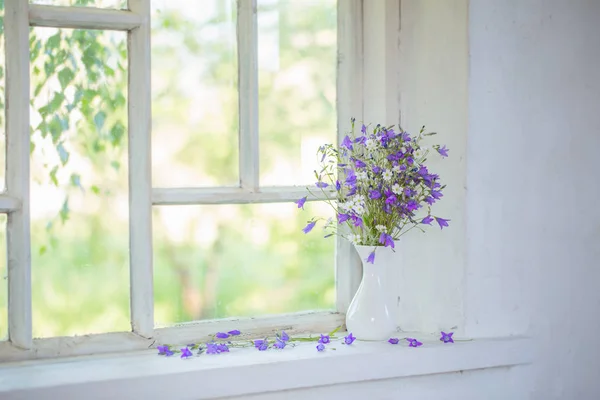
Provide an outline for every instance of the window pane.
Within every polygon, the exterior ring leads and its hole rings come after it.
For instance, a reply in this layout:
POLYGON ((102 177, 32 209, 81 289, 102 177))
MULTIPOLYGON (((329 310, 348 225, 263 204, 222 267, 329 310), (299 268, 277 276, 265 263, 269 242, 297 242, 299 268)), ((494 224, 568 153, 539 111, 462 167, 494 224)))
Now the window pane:
POLYGON ((4 28, 3 24, 4 12, 4 4, 3 0, 0 4, 0 191, 5 190, 5 145, 6 141, 5 134, 5 126, 4 119, 5 115, 4 111, 5 105, 5 80, 4 76, 5 68, 5 51, 4 28))
POLYGON ((302 231, 310 214, 328 215, 329 206, 323 203, 307 203, 304 211, 299 211, 293 203, 275 204, 184 206, 167 206, 155 207, 154 214, 155 322, 159 326, 194 320, 287 313, 305 310, 325 310, 334 308, 334 238, 324 239, 320 227, 306 236, 302 231))
POLYGON ((88 6, 102 8, 108 8, 127 9, 127 0, 30 0, 30 3, 35 4, 49 5, 58 6, 88 6))
POLYGON ((33 149, 31 158, 32 282, 33 333, 35 337, 82 334, 129 330, 128 232, 127 127, 126 89, 127 85, 127 50, 126 33, 44 28, 36 28, 31 30, 31 76, 33 105, 31 115, 33 149))
POLYGON ((0 214, 0 341, 8 339, 8 291, 7 268, 6 261, 7 263, 6 250, 6 214, 0 214))
POLYGON ((234 0, 203 0, 201 8, 196 0, 152 0, 152 39, 153 175, 154 187, 238 185, 238 119, 236 21, 236 8, 234 0))
POLYGON ((258 0, 259 62, 259 95, 260 157, 260 177, 262 185, 288 185, 312 183, 317 165, 316 151, 323 143, 336 143, 336 75, 337 29, 336 0, 258 0))

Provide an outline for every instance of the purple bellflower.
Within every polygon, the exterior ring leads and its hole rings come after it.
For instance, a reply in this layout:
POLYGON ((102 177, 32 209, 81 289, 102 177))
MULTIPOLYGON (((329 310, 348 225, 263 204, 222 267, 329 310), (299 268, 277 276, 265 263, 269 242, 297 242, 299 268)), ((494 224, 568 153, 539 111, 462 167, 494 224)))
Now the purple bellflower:
POLYGON ((423 224, 431 225, 431 223, 435 220, 429 215, 425 217, 421 222, 423 224))
POLYGON ((374 264, 375 256, 375 250, 371 252, 368 257, 366 261, 368 262, 366 263, 369 263, 374 264))
POLYGON ((344 147, 350 150, 354 150, 353 149, 352 141, 348 135, 346 135, 343 140, 341 144, 341 147, 344 147))
POLYGON ((325 188, 329 186, 326 182, 319 181, 315 183, 316 187, 321 188, 325 188))
POLYGON ((442 147, 437 149, 438 153, 443 157, 448 157, 448 151, 449 151, 446 147, 446 145, 445 145, 442 147))
POLYGON ((338 179, 337 181, 336 179, 335 186, 337 191, 340 191, 341 189, 341 184, 338 179))
POLYGON ((190 351, 188 347, 186 347, 181 349, 181 358, 187 358, 192 356, 193 355, 191 351, 190 351))
POLYGON ((289 341, 289 339, 290 339, 288 334, 284 331, 282 331, 281 338, 281 340, 285 342, 289 341))
POLYGON ((321 336, 318 342, 322 344, 329 344, 330 342, 330 337, 327 335, 325 335, 321 334, 321 336))
POLYGON ((316 349, 320 352, 324 351, 325 350, 325 346, 321 343, 319 343, 316 347, 316 349))
POLYGON ((316 221, 312 221, 308 223, 305 228, 302 229, 302 231, 306 234, 307 234, 313 229, 316 224, 316 221))
POLYGON ((275 344, 274 342, 274 347, 278 349, 282 349, 285 348, 286 344, 286 342, 280 339, 276 339, 275 344))
POLYGON ((229 352, 229 348, 226 344, 222 343, 217 345, 217 349, 218 353, 229 352))
POLYGON ((162 346, 158 345, 160 346, 157 346, 158 354, 161 355, 165 355, 169 350, 169 346, 166 345, 162 346))
POLYGON ((366 167, 366 164, 362 161, 359 159, 354 159, 354 164, 356 168, 362 168, 366 167))
POLYGON ((340 213, 339 215, 338 213, 338 222, 341 223, 342 223, 350 219, 350 216, 348 214, 344 213, 340 213))
POLYGON ((304 205, 307 199, 307 196, 304 197, 296 201, 295 200, 295 204, 297 204, 298 208, 304 209, 304 205))
POLYGON ((230 335, 228 333, 218 332, 216 335, 216 337, 220 339, 224 339, 229 338, 230 335))
POLYGON ((356 338, 353 336, 351 332, 350 331, 349 335, 344 337, 344 344, 349 345, 350 345, 354 342, 356 338))
POLYGON ((381 233, 379 240, 379 243, 383 244, 386 247, 391 247, 392 249, 395 248, 395 244, 393 239, 392 236, 386 233, 381 233))
POLYGON ((264 339, 266 340, 255 340, 255 342, 254 343, 256 348, 260 351, 264 351, 268 349, 268 340, 264 339))
POLYGON ((242 333, 238 330, 234 330, 227 332, 229 335, 233 336, 237 336, 241 334, 242 333))
POLYGON ((406 338, 406 339, 409 343, 409 347, 418 347, 422 345, 423 343, 420 342, 416 339, 410 338, 406 338))
POLYGON ((436 222, 439 224, 441 230, 443 227, 447 227, 449 226, 448 221, 450 221, 449 219, 439 218, 440 217, 435 217, 436 222))
POLYGON ((372 199, 377 199, 381 198, 381 193, 379 191, 375 190, 371 190, 370 192, 369 190, 369 198, 372 199))
POLYGON ((399 339, 397 338, 391 338, 387 341, 391 344, 395 345, 399 343, 399 339))
POLYGON ((208 354, 219 354, 219 352, 218 345, 215 343, 207 343, 207 347, 206 352, 208 354))
POLYGON ((440 341, 442 341, 445 343, 454 343, 454 341, 452 337, 454 332, 452 332, 446 333, 442 331, 440 341))

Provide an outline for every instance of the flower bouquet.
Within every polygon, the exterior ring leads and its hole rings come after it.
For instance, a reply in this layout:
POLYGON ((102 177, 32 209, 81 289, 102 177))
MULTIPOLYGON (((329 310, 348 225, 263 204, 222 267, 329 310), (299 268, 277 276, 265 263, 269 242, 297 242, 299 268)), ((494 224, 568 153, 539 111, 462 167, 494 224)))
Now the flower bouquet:
MULTIPOLYGON (((354 305, 365 312, 364 319, 378 319, 383 325, 377 334, 370 335, 367 329, 347 326, 360 339, 383 338, 389 335, 390 319, 386 306, 381 311, 388 316, 374 316, 372 309, 379 303, 384 303, 382 283, 381 273, 384 268, 372 269, 366 264, 375 264, 377 252, 393 251, 400 237, 414 229, 424 231, 423 226, 436 222, 440 228, 448 227, 450 220, 432 214, 432 207, 443 195, 443 188, 437 174, 431 173, 426 165, 428 155, 433 152, 442 157, 448 157, 448 149, 439 145, 425 146, 423 141, 436 133, 425 133, 424 126, 415 137, 398 127, 377 125, 372 128, 363 124, 359 132, 355 133, 355 120, 351 119, 351 133, 345 136, 339 148, 331 143, 319 147, 320 170, 315 172, 316 181, 315 186, 327 195, 327 203, 333 208, 337 220, 313 217, 303 230, 305 234, 311 232, 319 221, 324 220, 325 238, 337 235, 345 238, 354 244, 363 261, 363 280, 347 314, 348 326, 354 305), (365 302, 375 303, 368 307, 365 302)), ((308 197, 303 197, 295 202, 302 209, 308 197)), ((314 195, 313 190, 309 188, 309 193, 314 195)))

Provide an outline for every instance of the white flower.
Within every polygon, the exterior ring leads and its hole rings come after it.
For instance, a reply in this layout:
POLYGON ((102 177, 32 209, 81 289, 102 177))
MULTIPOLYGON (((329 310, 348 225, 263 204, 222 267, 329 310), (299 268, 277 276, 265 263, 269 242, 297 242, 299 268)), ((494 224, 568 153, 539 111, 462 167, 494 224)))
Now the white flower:
POLYGON ((422 158, 424 154, 423 150, 419 149, 414 152, 414 158, 416 159, 420 159, 422 158))
POLYGON ((401 147, 400 151, 403 153, 406 153, 407 149, 406 147, 401 147))
POLYGON ((396 173, 400 173, 400 167, 401 166, 397 165, 393 167, 392 170, 392 171, 396 173))
POLYGON ((350 234, 348 235, 348 239, 352 244, 356 245, 360 245, 359 244, 361 240, 361 236, 357 234, 350 234))
POLYGON ((360 204, 358 204, 353 207, 354 212, 358 215, 362 215, 363 214, 365 210, 363 206, 360 204))
POLYGON ((389 170, 385 170, 382 175, 384 180, 386 181, 390 181, 392 178, 392 172, 389 170))
POLYGON ((381 225, 376 225, 376 227, 375 227, 377 231, 383 233, 387 233, 387 228, 385 226, 381 225))
POLYGON ((368 175, 366 171, 360 171, 356 173, 356 175, 357 179, 362 181, 368 179, 368 175))
POLYGON ((368 150, 374 150, 377 146, 377 141, 373 139, 368 139, 365 141, 365 145, 368 150))
POLYGON ((400 195, 402 193, 403 189, 400 185, 396 183, 392 187, 392 192, 395 194, 400 195))

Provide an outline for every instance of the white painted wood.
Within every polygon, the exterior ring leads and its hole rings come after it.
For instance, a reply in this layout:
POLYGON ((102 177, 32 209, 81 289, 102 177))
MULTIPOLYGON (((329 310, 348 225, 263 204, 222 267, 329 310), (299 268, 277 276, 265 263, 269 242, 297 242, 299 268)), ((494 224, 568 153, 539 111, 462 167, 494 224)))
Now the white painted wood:
POLYGON ((0 342, 0 362, 9 362, 29 360, 36 360, 74 356, 134 351, 147 349, 153 343, 152 339, 145 338, 131 332, 119 332, 117 333, 110 333, 69 337, 58 337, 38 339, 34 339, 32 346, 29 350, 24 350, 14 346, 9 342, 0 342))
POLYGON ((393 346, 385 342, 356 342, 350 346, 331 344, 325 352, 316 352, 314 343, 305 343, 279 351, 259 352, 252 348, 234 349, 229 354, 209 355, 183 360, 176 356, 168 358, 156 355, 156 350, 112 357, 90 357, 35 365, 19 364, 0 366, 0 397, 4 399, 38 399, 42 398, 61 399, 166 399, 177 400, 222 398, 230 396, 247 396, 253 394, 378 380, 409 377, 530 364, 533 360, 532 340, 525 338, 511 338, 482 340, 445 345, 439 342, 437 336, 422 340, 425 344, 417 349, 407 347, 405 343, 393 346))
MULTIPOLYGON (((337 113, 338 145, 351 128, 350 121, 352 117, 356 118, 359 130, 362 119, 362 85, 363 77, 362 60, 363 36, 362 23, 362 0, 346 0, 338 2, 338 58, 337 81, 337 113)), ((338 237, 336 245, 336 308, 338 312, 345 313, 360 282, 362 271, 362 264, 357 254, 350 243, 346 240, 338 237)))
POLYGON ((150 32, 150 0, 129 0, 129 9, 143 21, 139 27, 130 31, 128 35, 129 80, 128 93, 128 116, 129 188, 130 254, 131 320, 133 332, 145 337, 152 337, 154 327, 153 268, 152 237, 151 138, 151 109, 150 32))
POLYGON ((235 318, 194 322, 171 327, 161 328, 154 331, 153 338, 146 338, 131 332, 111 333, 70 337, 61 337, 38 339, 34 339, 32 348, 28 350, 19 349, 9 342, 0 342, 0 362, 4 362, 97 354, 143 350, 150 346, 164 343, 179 344, 202 341, 217 332, 238 329, 244 333, 244 337, 262 337, 284 329, 291 333, 328 332, 343 324, 344 316, 340 314, 325 311, 321 312, 305 312, 283 315, 268 316, 257 318, 235 318))
POLYGON ((31 26, 83 29, 127 30, 133 29, 141 25, 143 21, 140 14, 126 10, 103 9, 91 7, 68 7, 40 5, 32 4, 29 10, 29 22, 31 26))
POLYGON ((10 196, 4 195, 0 195, 0 212, 10 212, 18 210, 21 208, 21 203, 17 198, 10 196))
POLYGON ((237 329, 244 333, 244 337, 251 338, 274 334, 283 330, 291 334, 322 332, 326 333, 344 324, 344 315, 339 313, 322 311, 302 312, 284 315, 264 316, 256 318, 235 318, 213 321, 202 321, 183 324, 174 327, 157 329, 155 337, 157 343, 191 343, 206 340, 217 332, 224 332, 237 329))
POLYGON ((258 44, 257 21, 257 5, 256 0, 238 0, 237 26, 239 103, 239 153, 240 183, 241 187, 257 191, 259 187, 259 153, 258 76, 258 44))
POLYGON ((6 180, 7 194, 21 202, 22 207, 8 214, 7 222, 8 300, 8 322, 9 340, 16 346, 27 349, 31 347, 32 340, 31 303, 31 273, 29 187, 30 166, 29 162, 30 144, 29 121, 29 41, 28 0, 12 0, 5 3, 5 15, 4 19, 6 60, 5 78, 6 86, 6 180))
POLYGON ((258 192, 250 191, 245 189, 232 187, 220 187, 216 188, 154 188, 152 192, 154 205, 177 205, 210 204, 235 204, 288 202, 293 201, 308 195, 308 201, 321 200, 334 197, 334 192, 329 192, 323 193, 318 190, 313 191, 313 194, 309 193, 304 187, 280 187, 260 188, 258 192))

